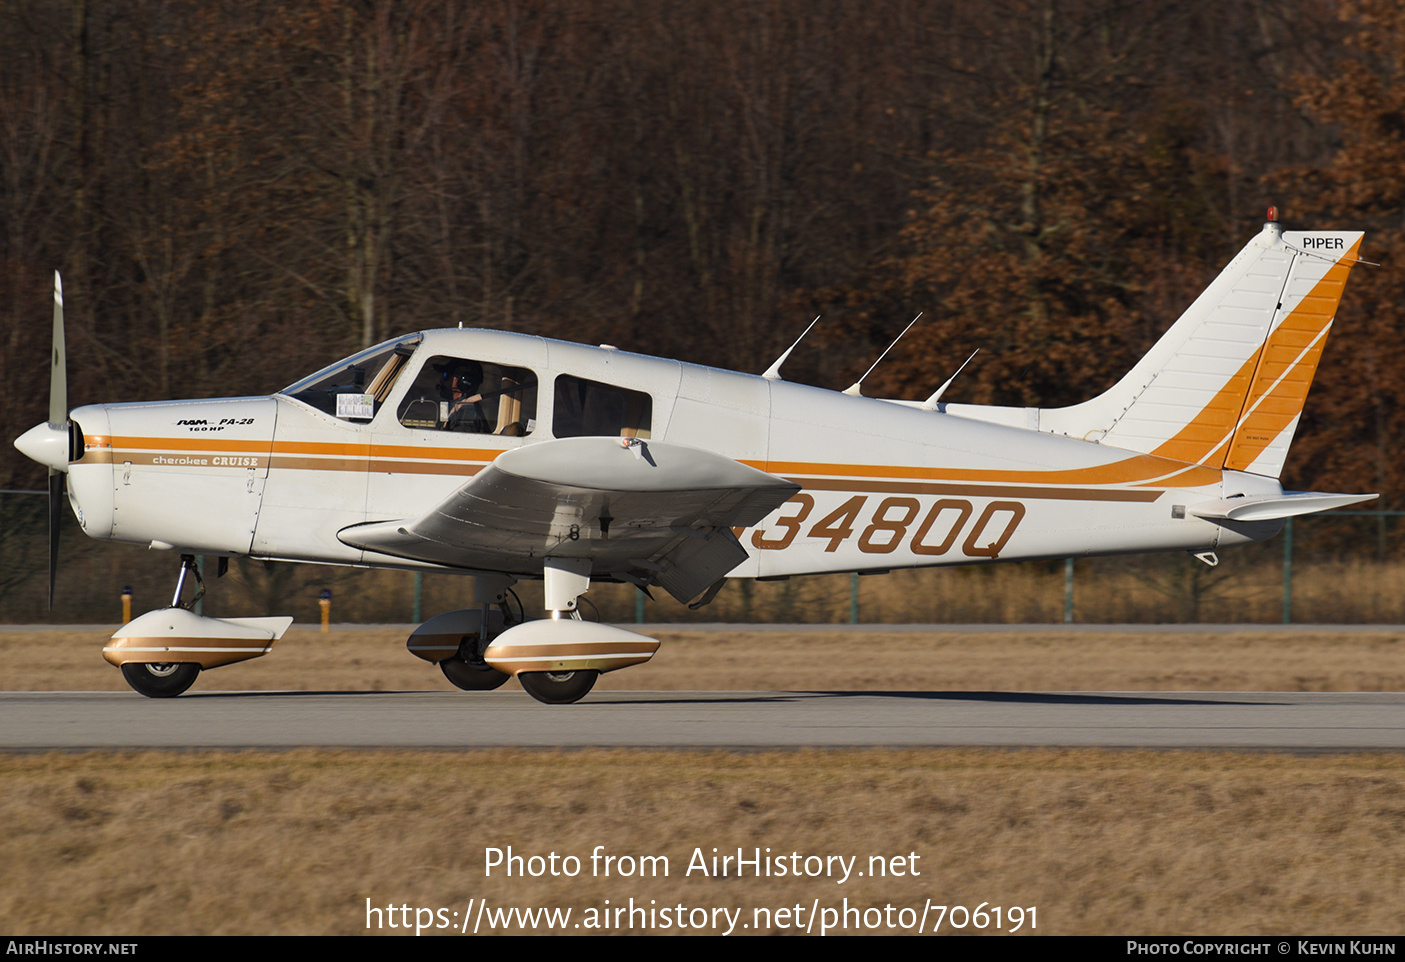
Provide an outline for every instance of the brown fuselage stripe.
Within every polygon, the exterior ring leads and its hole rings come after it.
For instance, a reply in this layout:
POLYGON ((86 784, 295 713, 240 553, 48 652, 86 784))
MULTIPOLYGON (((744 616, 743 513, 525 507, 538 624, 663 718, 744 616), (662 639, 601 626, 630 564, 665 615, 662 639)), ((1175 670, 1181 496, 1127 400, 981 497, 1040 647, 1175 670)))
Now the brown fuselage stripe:
POLYGON ((1155 502, 1163 493, 1156 490, 1112 490, 1065 488, 1057 486, 1032 486, 953 484, 924 482, 876 481, 856 481, 845 479, 821 479, 792 477, 787 479, 799 484, 806 490, 817 490, 921 494, 949 494, 979 497, 1005 497, 1056 500, 1078 500, 1136 502, 1155 502))
POLYGON ((269 459, 265 456, 243 454, 131 451, 105 451, 87 452, 84 458, 74 463, 89 464, 130 464, 183 468, 229 468, 239 470, 259 469, 267 467, 269 459))
POLYGON ((228 468, 237 470, 264 469, 328 471, 369 473, 395 473, 468 477, 475 476, 485 466, 481 463, 465 462, 428 462, 300 457, 256 455, 178 452, 114 451, 109 450, 87 451, 78 464, 120 464, 129 462, 138 465, 181 468, 228 468))
MULTIPOLYGON (((86 450, 82 464, 129 463, 158 466, 327 471, 473 477, 500 452, 315 443, 274 445, 281 452, 269 457, 266 446, 245 442, 211 443, 212 439, 125 439, 121 442, 149 442, 154 450, 100 448, 86 450)), ((1163 494, 1159 489, 1139 490, 1084 488, 1058 483, 1014 485, 928 481, 787 477, 805 489, 883 493, 938 494, 1083 501, 1154 502, 1163 494)), ((905 470, 924 477, 940 476, 941 469, 825 465, 854 472, 894 473, 905 470)), ((1187 483, 1183 477, 1167 482, 1179 487, 1187 483)), ((953 473, 970 473, 956 468, 953 473)))
POLYGON ((834 477, 891 478, 906 480, 930 480, 948 483, 956 481, 1048 485, 1109 485, 1158 484, 1164 487, 1194 487, 1220 481, 1219 471, 1195 464, 1147 455, 1134 454, 1115 462, 1076 468, 1011 470, 990 468, 926 467, 902 465, 823 463, 772 461, 744 461, 740 462, 772 474, 834 477))
POLYGON ((470 477, 478 473, 485 465, 465 462, 419 462, 351 459, 343 460, 274 456, 269 467, 284 470, 337 471, 431 475, 448 475, 470 477))

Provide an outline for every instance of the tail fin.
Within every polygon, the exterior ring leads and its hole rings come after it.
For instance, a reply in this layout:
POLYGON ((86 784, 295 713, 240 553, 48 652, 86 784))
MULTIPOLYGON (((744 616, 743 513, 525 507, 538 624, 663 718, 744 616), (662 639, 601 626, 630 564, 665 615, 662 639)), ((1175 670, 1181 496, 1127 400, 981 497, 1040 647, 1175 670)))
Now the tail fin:
POLYGON ((1362 237, 1360 232, 1283 232, 1277 222, 1269 222, 1131 371, 1103 395, 1078 405, 1038 411, 1038 428, 1144 453, 1278 478, 1362 237))

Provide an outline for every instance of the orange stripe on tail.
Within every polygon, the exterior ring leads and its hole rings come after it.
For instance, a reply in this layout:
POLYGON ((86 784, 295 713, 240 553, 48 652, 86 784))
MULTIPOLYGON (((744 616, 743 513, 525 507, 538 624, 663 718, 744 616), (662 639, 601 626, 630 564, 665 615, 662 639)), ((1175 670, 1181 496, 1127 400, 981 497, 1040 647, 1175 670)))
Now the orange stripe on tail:
POLYGON ((1152 454, 1216 468, 1246 470, 1301 413, 1350 270, 1359 249, 1359 240, 1321 278, 1208 403, 1176 435, 1157 447, 1152 454))
POLYGON ((1234 470, 1247 470, 1259 456, 1299 415, 1302 411, 1345 286, 1351 264, 1356 261, 1360 240, 1336 263, 1271 335, 1261 353, 1252 388, 1239 421, 1225 466, 1234 470))

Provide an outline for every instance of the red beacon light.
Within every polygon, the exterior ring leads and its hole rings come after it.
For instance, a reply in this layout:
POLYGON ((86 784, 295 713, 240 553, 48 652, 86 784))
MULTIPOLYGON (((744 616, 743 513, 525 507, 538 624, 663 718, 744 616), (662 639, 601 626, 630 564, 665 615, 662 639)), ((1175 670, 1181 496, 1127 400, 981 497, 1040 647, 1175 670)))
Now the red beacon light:
POLYGON ((1267 210, 1267 221, 1271 223, 1276 223, 1278 220, 1278 208, 1275 206, 1269 206, 1267 210))

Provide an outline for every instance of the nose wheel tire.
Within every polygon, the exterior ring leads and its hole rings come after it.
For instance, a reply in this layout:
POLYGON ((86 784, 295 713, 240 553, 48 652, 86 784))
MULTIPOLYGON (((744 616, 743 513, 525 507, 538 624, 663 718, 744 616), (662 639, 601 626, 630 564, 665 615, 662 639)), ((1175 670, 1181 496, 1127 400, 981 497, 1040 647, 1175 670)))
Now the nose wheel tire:
POLYGON ((568 672, 521 672, 517 676, 523 687, 536 700, 548 704, 570 704, 578 701, 591 691, 599 672, 595 670, 579 670, 568 672))
POLYGON ((452 657, 438 662, 445 677, 455 686, 465 691, 489 691, 498 688, 508 680, 509 675, 487 665, 478 666, 458 657, 452 657))
POLYGON ((200 665, 193 663, 129 663, 121 666, 122 673, 129 686, 142 695, 152 698, 168 698, 178 696, 192 686, 200 671, 200 665))

